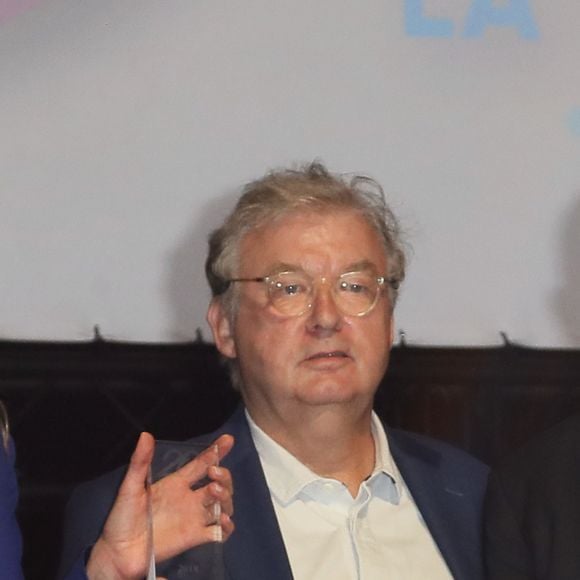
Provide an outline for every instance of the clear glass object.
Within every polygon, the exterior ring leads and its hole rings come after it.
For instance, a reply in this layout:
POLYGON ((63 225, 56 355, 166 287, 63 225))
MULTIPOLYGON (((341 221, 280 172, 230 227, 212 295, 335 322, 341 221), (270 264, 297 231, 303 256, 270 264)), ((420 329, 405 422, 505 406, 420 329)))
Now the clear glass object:
MULTIPOLYGON (((191 548, 165 562, 156 563, 154 556, 154 544, 155 532, 153 524, 152 508, 150 501, 149 510, 150 563, 147 580, 155 580, 158 576, 170 580, 224 580, 225 576, 223 561, 223 549, 221 528, 219 524, 221 512, 221 506, 217 502, 211 506, 212 512, 212 519, 215 523, 216 536, 215 541, 191 548)), ((156 441, 154 456, 150 470, 149 485, 169 475, 178 470, 203 452, 208 451, 205 458, 211 465, 218 465, 219 461, 217 449, 206 443, 199 443, 164 441, 156 441)), ((212 481, 205 477, 191 484, 191 490, 199 489, 212 481)))

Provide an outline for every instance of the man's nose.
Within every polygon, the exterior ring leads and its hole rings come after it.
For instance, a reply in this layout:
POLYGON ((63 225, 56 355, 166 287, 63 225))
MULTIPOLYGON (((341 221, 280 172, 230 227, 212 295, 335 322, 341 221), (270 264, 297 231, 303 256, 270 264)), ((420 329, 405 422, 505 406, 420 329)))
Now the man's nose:
POLYGON ((316 289, 312 298, 312 303, 307 322, 309 331, 325 335, 338 331, 341 327, 343 322, 343 318, 342 314, 337 306, 331 287, 323 281, 316 289))

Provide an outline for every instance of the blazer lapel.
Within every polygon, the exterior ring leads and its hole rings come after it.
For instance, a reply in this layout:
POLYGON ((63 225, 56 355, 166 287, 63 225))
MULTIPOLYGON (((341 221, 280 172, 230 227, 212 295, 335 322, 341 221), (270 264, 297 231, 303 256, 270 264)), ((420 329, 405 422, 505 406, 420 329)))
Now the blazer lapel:
POLYGON ((242 408, 219 430, 232 434, 235 438, 234 448, 222 463, 231 471, 234 483, 234 520, 236 529, 224 546, 224 556, 227 580, 256 580, 261 579, 292 580, 292 575, 285 548, 259 458, 251 437, 248 425, 242 408))
POLYGON ((472 479, 459 469, 455 469, 448 464, 443 468, 443 454, 433 446, 429 447, 413 435, 395 430, 387 430, 391 453, 416 504, 453 577, 457 580, 478 580, 483 578, 483 567, 481 553, 481 541, 480 498, 476 496, 482 491, 470 484, 477 478, 475 473, 472 479))

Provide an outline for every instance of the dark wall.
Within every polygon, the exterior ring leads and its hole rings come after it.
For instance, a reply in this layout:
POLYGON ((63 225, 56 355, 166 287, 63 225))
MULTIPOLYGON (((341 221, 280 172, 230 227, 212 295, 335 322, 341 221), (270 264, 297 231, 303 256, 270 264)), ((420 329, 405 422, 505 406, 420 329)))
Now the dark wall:
MULTIPOLYGON (((89 343, 0 342, 0 396, 7 404, 18 451, 17 463, 21 486, 20 519, 25 539, 25 566, 28 579, 45 580, 53 576, 60 547, 62 508, 73 485, 127 462, 140 431, 147 430, 160 439, 183 439, 212 430, 221 424, 237 405, 238 395, 232 390, 213 346, 201 343, 167 345, 110 343, 99 340, 89 343)), ((475 349, 399 347, 393 350, 390 368, 377 393, 375 409, 389 424, 447 440, 492 464, 534 434, 580 409, 580 351, 538 350, 507 346, 475 349)))

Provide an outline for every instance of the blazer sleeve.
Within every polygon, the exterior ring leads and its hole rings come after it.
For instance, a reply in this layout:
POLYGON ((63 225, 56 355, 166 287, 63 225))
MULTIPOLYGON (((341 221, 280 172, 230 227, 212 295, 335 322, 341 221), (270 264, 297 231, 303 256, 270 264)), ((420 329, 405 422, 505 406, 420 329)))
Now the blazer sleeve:
POLYGON ((90 482, 81 485, 75 489, 67 505, 64 522, 63 548, 58 577, 67 580, 76 580, 84 576, 79 576, 80 564, 84 559, 88 549, 95 543, 101 532, 109 512, 113 505, 119 487, 125 472, 125 467, 90 482))
POLYGON ((85 557, 79 557, 71 569, 66 575, 63 580, 88 580, 86 573, 85 564, 85 557))

